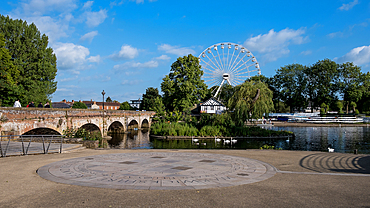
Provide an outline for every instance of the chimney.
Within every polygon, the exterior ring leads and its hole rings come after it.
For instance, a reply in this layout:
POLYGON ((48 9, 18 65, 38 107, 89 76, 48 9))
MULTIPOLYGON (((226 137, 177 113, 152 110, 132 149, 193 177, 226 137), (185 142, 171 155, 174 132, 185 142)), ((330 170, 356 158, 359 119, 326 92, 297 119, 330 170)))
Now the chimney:
POLYGON ((91 100, 92 102, 92 99, 91 100))
POLYGON ((81 100, 78 101, 81 102, 81 100))
POLYGON ((66 103, 66 100, 64 99, 63 98, 62 102, 66 103))
POLYGON ((72 100, 72 103, 74 103, 74 100, 72 100))

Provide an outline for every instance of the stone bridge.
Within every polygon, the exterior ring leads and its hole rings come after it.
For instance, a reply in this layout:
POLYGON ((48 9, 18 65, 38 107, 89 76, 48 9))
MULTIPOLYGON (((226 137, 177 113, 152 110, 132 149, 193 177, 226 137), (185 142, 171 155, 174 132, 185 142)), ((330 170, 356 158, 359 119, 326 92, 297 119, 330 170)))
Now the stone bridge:
MULTIPOLYGON (((64 131, 68 129, 75 129, 84 128, 88 130, 96 131, 99 130, 103 136, 107 135, 107 132, 113 130, 118 129, 126 131, 132 128, 149 128, 151 124, 151 117, 156 113, 152 111, 136 111, 114 110, 101 110, 79 109, 64 109, 42 108, 14 108, 0 107, 0 127, 1 135, 7 135, 12 134, 21 135, 40 130, 48 130, 55 134, 59 134, 63 135, 64 131)), ((39 133, 31 133, 34 134, 41 134, 39 133)))

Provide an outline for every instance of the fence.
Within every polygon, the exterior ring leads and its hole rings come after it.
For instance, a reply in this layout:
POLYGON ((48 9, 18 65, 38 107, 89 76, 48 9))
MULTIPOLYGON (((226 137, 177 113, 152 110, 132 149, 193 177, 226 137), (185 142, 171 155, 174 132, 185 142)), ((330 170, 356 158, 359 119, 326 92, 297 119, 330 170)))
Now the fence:
POLYGON ((58 153, 62 153, 64 139, 65 135, 11 135, 7 136, 0 136, 0 149, 1 157, 4 157, 12 155, 18 155, 39 154, 58 153))

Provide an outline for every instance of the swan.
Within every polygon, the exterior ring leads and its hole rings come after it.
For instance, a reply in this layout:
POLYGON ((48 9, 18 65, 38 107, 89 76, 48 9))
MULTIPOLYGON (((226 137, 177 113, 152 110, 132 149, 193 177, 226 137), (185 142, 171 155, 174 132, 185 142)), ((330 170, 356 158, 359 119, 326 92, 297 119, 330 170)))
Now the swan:
POLYGON ((238 142, 237 141, 236 139, 232 139, 231 137, 231 142, 234 143, 238 142))
POLYGON ((215 141, 218 142, 222 141, 221 140, 220 138, 216 138, 215 136, 215 141))
POLYGON ((224 140, 224 143, 228 143, 226 144, 230 143, 230 140, 224 140))
POLYGON ((329 147, 328 148, 328 152, 334 152, 334 149, 329 147))
POLYGON ((194 142, 198 142, 200 140, 196 139, 195 140, 192 136, 192 141, 194 142))

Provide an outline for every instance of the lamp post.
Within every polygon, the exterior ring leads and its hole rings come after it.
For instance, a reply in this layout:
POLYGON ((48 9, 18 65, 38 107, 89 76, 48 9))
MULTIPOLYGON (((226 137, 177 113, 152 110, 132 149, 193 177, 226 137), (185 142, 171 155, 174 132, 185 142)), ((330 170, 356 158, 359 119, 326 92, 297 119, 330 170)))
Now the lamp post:
POLYGON ((104 96, 105 94, 104 89, 102 93, 103 97, 103 111, 104 109, 104 96))
POLYGON ((103 97, 103 135, 102 135, 104 138, 104 126, 105 128, 104 123, 105 123, 104 118, 104 97, 105 93, 103 89, 102 93, 103 97))

